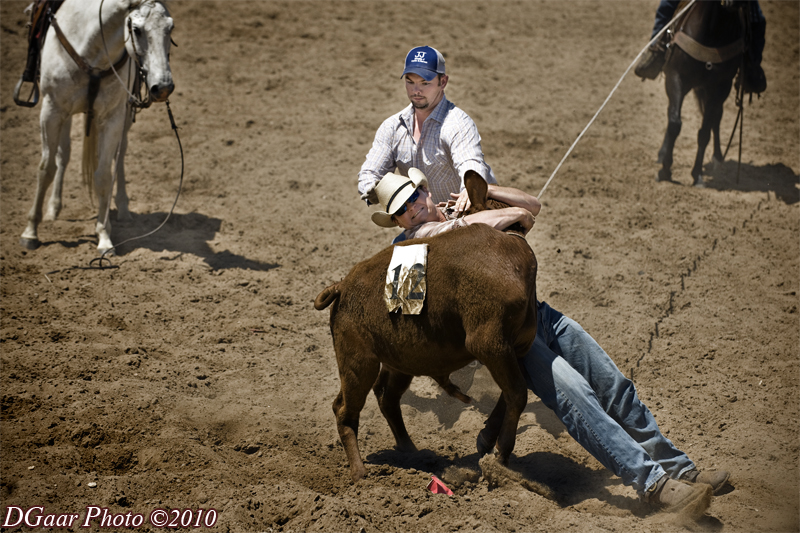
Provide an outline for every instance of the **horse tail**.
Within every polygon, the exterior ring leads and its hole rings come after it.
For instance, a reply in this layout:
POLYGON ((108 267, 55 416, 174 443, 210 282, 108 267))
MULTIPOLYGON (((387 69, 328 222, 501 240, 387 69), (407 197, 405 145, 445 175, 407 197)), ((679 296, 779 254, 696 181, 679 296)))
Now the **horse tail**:
MULTIPOLYGON (((89 194, 90 199, 94 197, 94 176, 98 168, 98 141, 97 128, 95 124, 89 124, 89 131, 88 135, 84 137, 83 143, 82 160, 82 172, 83 182, 89 194)), ((86 120, 89 120, 88 113, 86 120)))
POLYGON ((327 307, 341 295, 338 282, 330 286, 325 289, 317 296, 315 300, 314 305, 317 310, 322 310, 327 307))

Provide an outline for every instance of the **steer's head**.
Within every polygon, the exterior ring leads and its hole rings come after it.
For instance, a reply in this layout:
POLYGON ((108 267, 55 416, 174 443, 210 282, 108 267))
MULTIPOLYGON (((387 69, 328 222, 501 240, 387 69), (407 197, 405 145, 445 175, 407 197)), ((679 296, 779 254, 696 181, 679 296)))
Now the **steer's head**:
MULTIPOLYGON (((488 186, 485 180, 475 171, 468 170, 465 175, 464 181, 471 203, 471 207, 461 215, 464 216, 486 210, 507 208, 511 206, 503 202, 488 198, 488 186)), ((526 233, 521 224, 516 223, 502 230, 505 232, 510 232, 519 233, 523 235, 526 233)))

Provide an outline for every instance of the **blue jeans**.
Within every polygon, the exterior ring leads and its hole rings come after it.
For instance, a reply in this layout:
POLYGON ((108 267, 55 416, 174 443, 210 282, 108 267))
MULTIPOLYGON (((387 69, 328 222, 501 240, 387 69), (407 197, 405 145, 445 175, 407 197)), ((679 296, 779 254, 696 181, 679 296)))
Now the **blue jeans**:
POLYGON ((608 355, 578 323, 552 308, 544 301, 538 304, 538 328, 534 343, 529 352, 520 362, 528 387, 553 411, 565 425, 570 435, 600 462, 630 486, 642 494, 666 474, 674 479, 695 467, 694 463, 668 439, 661 433, 651 412, 638 398, 634 385, 621 373, 608 355))

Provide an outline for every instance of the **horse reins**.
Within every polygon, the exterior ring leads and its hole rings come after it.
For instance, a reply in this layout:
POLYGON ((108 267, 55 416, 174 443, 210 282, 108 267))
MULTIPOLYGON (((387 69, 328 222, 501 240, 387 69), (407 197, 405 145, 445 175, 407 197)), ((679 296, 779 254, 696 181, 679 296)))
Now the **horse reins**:
MULTIPOLYGON (((736 94, 736 103, 738 111, 734 126, 723 156, 724 161, 731 144, 738 125, 739 129, 739 145, 736 180, 737 186, 739 183, 740 171, 741 167, 742 145, 743 128, 744 116, 743 112, 744 106, 744 67, 745 69, 744 52, 741 57, 741 63, 739 68, 740 78, 736 94)), ((740 11, 743 26, 746 34, 749 31, 750 27, 749 18, 745 18, 743 11, 740 11)), ((752 104, 752 92, 749 99, 752 104)), ((748 37, 745 41, 750 41, 748 37)))

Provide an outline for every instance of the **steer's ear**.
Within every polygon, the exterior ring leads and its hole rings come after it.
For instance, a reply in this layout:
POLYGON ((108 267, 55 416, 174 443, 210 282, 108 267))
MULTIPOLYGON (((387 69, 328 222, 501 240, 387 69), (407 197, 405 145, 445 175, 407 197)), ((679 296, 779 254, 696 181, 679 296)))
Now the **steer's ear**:
POLYGON ((485 180, 476 172, 472 170, 468 170, 465 175, 464 182, 472 207, 469 212, 478 212, 486 209, 486 203, 488 192, 488 186, 485 180))

